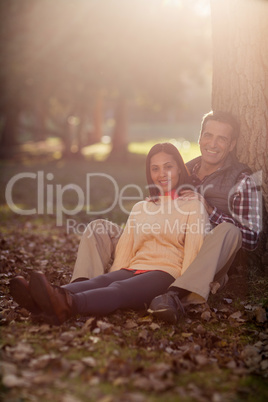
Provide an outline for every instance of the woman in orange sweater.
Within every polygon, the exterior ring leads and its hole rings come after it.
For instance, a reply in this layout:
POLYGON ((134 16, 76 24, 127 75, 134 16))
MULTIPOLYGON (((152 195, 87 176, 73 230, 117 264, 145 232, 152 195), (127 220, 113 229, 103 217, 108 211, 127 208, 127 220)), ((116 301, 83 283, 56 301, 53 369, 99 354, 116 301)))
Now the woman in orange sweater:
POLYGON ((72 283, 61 287, 51 285, 42 272, 34 271, 31 276, 29 284, 23 277, 17 277, 11 280, 10 286, 12 295, 15 301, 32 312, 42 312, 47 323, 59 325, 69 318, 78 314, 101 316, 111 313, 118 309, 129 309, 138 310, 148 307, 153 298, 165 292, 175 279, 183 273, 196 256, 210 227, 207 214, 202 204, 197 200, 180 200, 179 193, 181 189, 190 186, 190 178, 181 156, 176 147, 169 143, 153 145, 147 156, 146 163, 146 172, 150 198, 134 205, 116 249, 115 258, 111 272, 86 281, 72 283))

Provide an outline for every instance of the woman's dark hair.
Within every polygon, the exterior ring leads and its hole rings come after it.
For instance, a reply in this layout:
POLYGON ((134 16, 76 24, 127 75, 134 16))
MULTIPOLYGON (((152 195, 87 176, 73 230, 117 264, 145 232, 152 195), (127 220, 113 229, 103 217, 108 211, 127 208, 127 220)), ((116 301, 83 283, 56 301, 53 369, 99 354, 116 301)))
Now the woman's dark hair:
POLYGON ((151 158, 158 153, 163 152, 172 156, 177 165, 180 170, 179 180, 177 184, 176 189, 181 188, 186 185, 188 189, 190 187, 191 181, 189 173, 177 148, 173 144, 169 143, 158 143, 153 146, 150 150, 147 156, 146 161, 146 176, 149 189, 149 194, 152 199, 158 199, 160 192, 159 188, 154 184, 151 177, 150 166, 151 158))

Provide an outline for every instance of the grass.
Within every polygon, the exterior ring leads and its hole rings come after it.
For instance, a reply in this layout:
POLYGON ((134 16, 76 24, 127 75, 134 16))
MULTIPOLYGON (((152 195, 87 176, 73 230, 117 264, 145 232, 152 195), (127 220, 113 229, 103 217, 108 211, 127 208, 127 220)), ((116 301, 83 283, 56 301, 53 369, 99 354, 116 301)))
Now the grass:
MULTIPOLYGON (((128 153, 136 155, 146 155, 151 147, 157 143, 162 142, 169 142, 173 144, 177 147, 186 163, 193 158, 200 155, 199 146, 196 142, 186 140, 185 138, 178 138, 176 135, 176 131, 172 130, 172 137, 162 137, 160 134, 166 131, 162 128, 159 134, 156 138, 146 134, 141 136, 139 141, 136 140, 137 136, 133 136, 133 140, 128 143, 128 153), (146 142, 143 138, 147 138, 146 142)), ((21 145, 21 150, 23 154, 24 162, 27 165, 31 165, 33 158, 43 158, 44 155, 52 161, 53 160, 57 161, 61 160, 62 154, 62 145, 60 139, 56 138, 49 138, 44 141, 38 143, 30 142, 21 145)), ((82 154, 87 160, 105 161, 109 155, 111 150, 111 144, 105 142, 105 136, 104 138, 104 142, 100 142, 92 145, 86 146, 82 149, 82 154)))
MULTIPOLYGON (((39 157, 25 157, 1 163, 0 170, 2 188, 10 189, 6 193, 2 192, 0 196, 0 204, 1 214, 4 220, 8 218, 9 209, 6 204, 8 202, 12 210, 26 220, 31 217, 36 215, 49 221, 56 218, 56 225, 65 225, 66 220, 70 219, 70 226, 74 217, 76 224, 82 224, 101 216, 109 220, 116 222, 121 225, 125 222, 130 211, 135 202, 145 198, 148 194, 146 187, 145 172, 145 157, 148 150, 158 140, 141 143, 132 143, 128 146, 136 151, 129 154, 129 159, 123 163, 106 161, 100 162, 105 154, 101 147, 97 152, 98 144, 93 146, 94 158, 79 160, 62 160, 39 157), (102 158, 98 157, 102 151, 102 158)), ((197 144, 188 144, 189 148, 185 147, 181 152, 187 154, 189 159, 197 155, 197 144)))

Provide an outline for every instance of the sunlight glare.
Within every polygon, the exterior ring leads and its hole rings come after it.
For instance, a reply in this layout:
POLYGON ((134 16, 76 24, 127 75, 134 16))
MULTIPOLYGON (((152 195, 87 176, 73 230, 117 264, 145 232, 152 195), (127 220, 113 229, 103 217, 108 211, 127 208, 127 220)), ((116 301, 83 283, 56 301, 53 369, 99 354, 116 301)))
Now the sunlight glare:
POLYGON ((181 6, 182 4, 182 0, 162 0, 163 7, 164 6, 181 6))
POLYGON ((189 0, 162 0, 162 5, 165 6, 182 7, 183 5, 191 6, 200 17, 205 17, 210 15, 210 0, 195 0, 191 1, 191 4, 189 5, 189 0))
POLYGON ((198 0, 195 5, 194 7, 197 13, 198 14, 203 17, 209 16, 211 12, 210 7, 210 1, 208 0, 198 0))

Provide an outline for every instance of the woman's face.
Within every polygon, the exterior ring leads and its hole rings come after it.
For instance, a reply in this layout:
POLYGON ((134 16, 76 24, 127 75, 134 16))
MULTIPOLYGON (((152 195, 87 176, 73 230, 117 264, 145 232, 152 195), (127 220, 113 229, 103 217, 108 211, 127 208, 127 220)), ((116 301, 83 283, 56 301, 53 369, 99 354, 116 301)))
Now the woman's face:
POLYGON ((153 183, 160 188, 162 193, 169 191, 176 187, 179 180, 180 172, 179 168, 172 155, 168 154, 164 152, 160 152, 151 157, 150 163, 150 172, 153 183))

